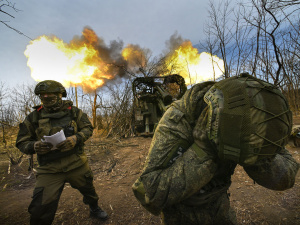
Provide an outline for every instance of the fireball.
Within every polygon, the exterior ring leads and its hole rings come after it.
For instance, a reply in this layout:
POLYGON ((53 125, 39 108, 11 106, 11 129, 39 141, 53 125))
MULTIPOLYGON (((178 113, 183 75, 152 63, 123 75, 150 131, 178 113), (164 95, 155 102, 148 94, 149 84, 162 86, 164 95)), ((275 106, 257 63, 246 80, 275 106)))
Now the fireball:
POLYGON ((222 76, 224 72, 224 64, 223 60, 209 53, 205 52, 199 53, 197 48, 193 48, 191 41, 185 41, 176 49, 168 55, 166 63, 167 67, 174 73, 180 74, 185 80, 188 85, 210 80, 215 80, 222 76))
POLYGON ((66 87, 79 85, 82 86, 83 90, 88 91, 95 90, 103 85, 107 79, 114 79, 114 75, 106 62, 100 57, 99 48, 97 45, 97 36, 91 29, 85 29, 83 33, 84 41, 72 41, 69 45, 62 40, 54 36, 55 37, 42 36, 30 42, 24 53, 28 59, 27 64, 30 68, 32 78, 37 81, 47 80, 47 79, 59 81, 66 87))

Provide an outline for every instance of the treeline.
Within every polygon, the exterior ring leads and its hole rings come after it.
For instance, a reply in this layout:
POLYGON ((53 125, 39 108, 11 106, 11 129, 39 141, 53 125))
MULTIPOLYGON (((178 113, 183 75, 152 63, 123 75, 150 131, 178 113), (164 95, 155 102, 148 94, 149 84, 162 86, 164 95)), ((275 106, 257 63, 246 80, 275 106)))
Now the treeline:
MULTIPOLYGON (((131 129, 130 127, 132 115, 132 99, 131 82, 129 78, 121 84, 115 82, 98 89, 98 90, 93 93, 84 93, 79 89, 76 96, 73 87, 67 88, 67 100, 73 101, 73 105, 77 106, 87 113, 93 125, 100 134, 106 137, 111 136, 127 137, 127 136, 131 135, 131 129)), ((7 143, 6 137, 9 136, 9 130, 18 126, 18 124, 22 122, 28 114, 34 110, 33 107, 41 104, 39 97, 33 93, 37 82, 32 84, 27 84, 17 85, 12 88, 7 88, 4 83, 0 83, 0 123, 3 143, 7 143)))

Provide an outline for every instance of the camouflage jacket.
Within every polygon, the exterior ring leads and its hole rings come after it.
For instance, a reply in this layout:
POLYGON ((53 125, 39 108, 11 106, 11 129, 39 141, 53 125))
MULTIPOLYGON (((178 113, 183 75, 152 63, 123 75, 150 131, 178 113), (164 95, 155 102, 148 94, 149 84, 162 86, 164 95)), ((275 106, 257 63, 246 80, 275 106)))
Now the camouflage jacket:
POLYGON ((75 148, 72 150, 64 152, 57 150, 52 151, 44 155, 38 155, 37 157, 39 164, 39 170, 42 171, 44 167, 46 172, 51 172, 48 165, 51 163, 52 172, 56 171, 57 167, 62 168, 63 171, 68 171, 84 164, 87 160, 83 150, 84 143, 88 138, 92 136, 93 128, 86 114, 76 107, 72 105, 72 101, 63 101, 63 106, 60 111, 53 113, 47 113, 42 106, 37 106, 33 112, 29 114, 19 126, 19 131, 16 142, 16 145, 19 150, 26 154, 34 154, 34 143, 42 139, 44 135, 51 135, 63 129, 66 137, 76 135, 77 137, 77 142, 75 148), (57 166, 53 166, 53 164, 57 164, 57 166))
MULTIPOLYGON (((211 160, 213 159, 206 154, 194 147, 193 132, 195 122, 207 105, 203 99, 204 95, 214 83, 212 82, 206 82, 194 86, 186 92, 182 99, 172 104, 163 116, 156 129, 142 174, 132 186, 135 196, 145 208, 153 214, 157 215, 165 208, 177 204, 179 209, 187 205, 201 207, 201 204, 214 199, 221 193, 226 192, 231 183, 231 177, 237 164, 231 161, 211 160)), ((285 149, 272 160, 266 160, 250 167, 244 168, 251 178, 261 185, 276 190, 283 190, 293 186, 298 168, 298 164, 285 149)), ((215 150, 211 149, 212 155, 215 150)))

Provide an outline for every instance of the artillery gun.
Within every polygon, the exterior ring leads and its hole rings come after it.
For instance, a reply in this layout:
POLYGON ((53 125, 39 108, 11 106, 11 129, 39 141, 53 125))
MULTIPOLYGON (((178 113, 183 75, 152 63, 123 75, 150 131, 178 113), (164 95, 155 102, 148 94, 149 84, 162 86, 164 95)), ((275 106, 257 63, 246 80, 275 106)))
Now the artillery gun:
POLYGON ((166 76, 158 77, 140 77, 135 79, 132 84, 133 94, 134 99, 133 106, 133 127, 135 135, 142 136, 152 136, 157 124, 169 105, 174 101, 180 99, 185 92, 187 88, 185 84, 184 78, 176 74, 166 76))

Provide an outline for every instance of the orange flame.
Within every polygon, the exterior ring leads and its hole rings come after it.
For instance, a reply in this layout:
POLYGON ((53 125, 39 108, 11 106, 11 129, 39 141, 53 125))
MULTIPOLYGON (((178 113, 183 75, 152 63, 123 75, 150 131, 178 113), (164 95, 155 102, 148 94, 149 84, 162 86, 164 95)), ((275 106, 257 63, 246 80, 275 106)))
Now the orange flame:
POLYGON ((220 77, 224 72, 224 65, 223 60, 215 56, 205 52, 199 54, 197 49, 193 47, 191 41, 185 41, 173 52, 167 57, 166 64, 169 70, 170 70, 174 73, 180 74, 185 80, 186 84, 193 84, 201 82, 210 80, 214 80, 220 77))
POLYGON ((24 53, 28 59, 27 64, 30 68, 32 78, 37 81, 47 80, 47 79, 59 81, 66 87, 78 85, 82 86, 83 90, 87 92, 94 90, 100 87, 109 79, 113 79, 116 74, 113 73, 106 62, 99 56, 99 50, 96 45, 98 41, 98 38, 93 30, 85 28, 83 32, 83 40, 73 40, 69 45, 56 37, 52 37, 42 36, 30 42, 24 53))

